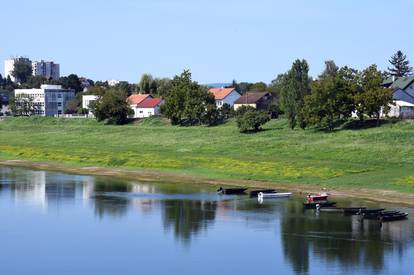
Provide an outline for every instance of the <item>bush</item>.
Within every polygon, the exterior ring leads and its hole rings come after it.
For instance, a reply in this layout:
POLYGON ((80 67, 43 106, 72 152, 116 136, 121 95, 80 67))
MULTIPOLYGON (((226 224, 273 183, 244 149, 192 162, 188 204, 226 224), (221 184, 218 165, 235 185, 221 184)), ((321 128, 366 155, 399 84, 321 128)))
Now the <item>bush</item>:
POLYGON ((268 122, 270 119, 267 113, 255 110, 249 110, 245 112, 244 113, 244 114, 238 116, 237 119, 237 124, 239 128, 240 132, 257 131, 261 130, 261 126, 268 122))

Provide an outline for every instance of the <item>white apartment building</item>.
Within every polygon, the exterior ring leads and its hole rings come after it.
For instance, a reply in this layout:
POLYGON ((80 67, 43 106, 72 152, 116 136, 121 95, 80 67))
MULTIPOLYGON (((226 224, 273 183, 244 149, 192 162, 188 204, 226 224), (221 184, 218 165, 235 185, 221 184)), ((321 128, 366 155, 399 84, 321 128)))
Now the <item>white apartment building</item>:
POLYGON ((98 99, 98 96, 94 95, 83 95, 82 98, 82 107, 83 109, 87 109, 89 115, 93 115, 92 110, 91 112, 90 104, 98 99))
POLYGON ((40 61, 33 61, 32 64, 33 75, 36 76, 41 76, 47 79, 55 79, 55 80, 59 79, 60 75, 60 65, 55 63, 52 61, 46 61, 42 60, 40 61))
POLYGON ((17 82, 16 81, 15 77, 13 77, 12 72, 14 71, 14 67, 15 63, 20 62, 26 63, 30 65, 32 65, 32 64, 31 60, 25 57, 15 57, 17 58, 13 58, 5 60, 4 67, 4 76, 6 79, 9 75, 13 82, 17 82))
POLYGON ((41 89, 16 89, 15 92, 16 104, 18 101, 20 96, 26 96, 32 99, 34 103, 35 109, 35 115, 44 116, 56 116, 64 114, 67 103, 71 100, 75 98, 75 91, 71 89, 62 89, 62 85, 41 85, 41 89))

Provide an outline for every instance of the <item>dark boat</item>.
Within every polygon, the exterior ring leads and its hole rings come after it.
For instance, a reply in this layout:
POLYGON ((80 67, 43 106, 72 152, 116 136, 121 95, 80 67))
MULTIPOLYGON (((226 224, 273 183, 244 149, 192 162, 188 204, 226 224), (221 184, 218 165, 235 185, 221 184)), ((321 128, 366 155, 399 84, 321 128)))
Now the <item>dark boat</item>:
POLYGON ((408 215, 408 213, 396 213, 398 214, 393 214, 385 215, 381 216, 380 219, 381 222, 385 222, 401 220, 406 219, 408 215))
POLYGON ((305 209, 316 209, 317 207, 318 204, 320 208, 327 207, 332 207, 336 205, 336 202, 331 202, 325 201, 327 202, 307 202, 303 203, 305 209))
POLYGON ((233 195, 245 194, 245 190, 246 192, 247 188, 224 188, 220 187, 217 191, 218 194, 233 195))
POLYGON ((267 194, 268 193, 276 193, 276 190, 272 189, 265 189, 261 190, 254 190, 249 192, 249 196, 252 197, 257 197, 259 193, 267 194))
POLYGON ((343 208, 331 207, 323 207, 319 210, 323 212, 338 213, 343 213, 344 211, 344 209, 343 208))
POLYGON ((352 215, 356 215, 358 213, 362 210, 366 210, 368 208, 364 207, 350 207, 348 208, 343 208, 344 215, 345 214, 352 215))
POLYGON ((379 208, 377 209, 360 209, 357 214, 359 215, 362 214, 372 214, 379 213, 385 210, 384 208, 379 208))

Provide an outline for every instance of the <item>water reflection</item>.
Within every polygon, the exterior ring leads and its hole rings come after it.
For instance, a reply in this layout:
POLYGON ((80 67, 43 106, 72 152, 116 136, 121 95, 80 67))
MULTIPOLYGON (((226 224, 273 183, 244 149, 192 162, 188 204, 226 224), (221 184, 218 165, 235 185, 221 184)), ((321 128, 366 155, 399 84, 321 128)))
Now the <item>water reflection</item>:
MULTIPOLYGON (((242 234, 251 234, 247 241, 256 242, 255 229, 275 233, 277 241, 274 248, 276 254, 271 256, 286 259, 295 273, 310 273, 315 265, 315 261, 329 265, 339 266, 342 273, 349 273, 355 270, 367 270, 371 272, 380 272, 389 269, 390 259, 395 256, 400 259, 406 257, 407 251, 413 253, 414 225, 411 219, 405 222, 385 223, 381 228, 376 221, 361 221, 355 216, 345 216, 329 213, 321 213, 317 214, 313 211, 304 211, 300 200, 296 199, 268 202, 259 205, 256 200, 245 197, 219 197, 214 192, 214 188, 173 184, 145 184, 100 177, 78 176, 55 173, 0 167, 0 203, 3 198, 9 198, 13 201, 37 205, 46 210, 62 205, 76 206, 81 205, 86 209, 91 209, 98 221, 108 219, 116 222, 130 219, 129 215, 137 214, 162 220, 160 225, 152 230, 162 230, 166 236, 171 236, 187 247, 191 247, 193 239, 200 239, 203 233, 216 230, 218 225, 234 226, 234 230, 245 230, 242 234), (254 229, 249 233, 245 233, 250 229, 254 229)), ((407 210, 413 214, 412 208, 407 210)))
POLYGON ((393 252, 396 248, 400 253, 403 257, 403 252, 407 245, 406 240, 412 238, 409 228, 401 229, 409 224, 393 223, 384 223, 381 228, 379 221, 371 220, 362 220, 356 216, 347 216, 330 213, 315 213, 315 211, 310 211, 304 212, 303 207, 300 202, 288 204, 282 216, 281 224, 283 249, 285 254, 291 263, 296 273, 308 273, 312 256, 310 255, 315 255, 329 263, 339 263, 342 271, 360 266, 375 272, 381 271, 384 267, 385 254, 393 252), (402 234, 405 230, 406 234, 402 234))

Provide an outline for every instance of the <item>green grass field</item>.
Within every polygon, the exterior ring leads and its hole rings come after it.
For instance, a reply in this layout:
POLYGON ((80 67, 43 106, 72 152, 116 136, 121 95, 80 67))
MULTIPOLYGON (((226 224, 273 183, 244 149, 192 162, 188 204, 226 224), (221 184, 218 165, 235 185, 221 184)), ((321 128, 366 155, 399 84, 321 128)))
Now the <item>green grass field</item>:
POLYGON ((111 126, 102 124, 92 120, 75 120, 48 118, 10 118, 0 122, 0 159, 18 159, 36 161, 59 162, 75 166, 94 166, 152 170, 175 172, 218 179, 247 179, 276 182, 310 184, 332 187, 360 187, 395 190, 403 192, 414 193, 414 122, 387 123, 380 127, 360 130, 343 130, 329 133, 315 130, 290 130, 285 120, 274 120, 265 125, 265 131, 254 134, 241 134, 233 121, 217 127, 175 127, 158 118, 148 119, 140 123, 122 126, 111 126))

